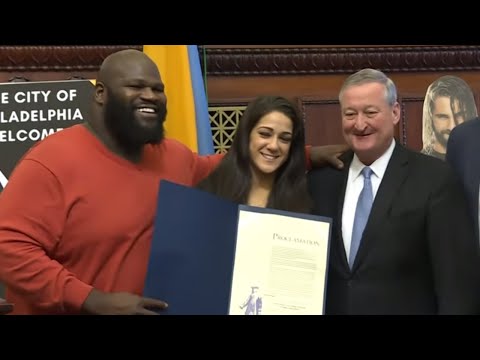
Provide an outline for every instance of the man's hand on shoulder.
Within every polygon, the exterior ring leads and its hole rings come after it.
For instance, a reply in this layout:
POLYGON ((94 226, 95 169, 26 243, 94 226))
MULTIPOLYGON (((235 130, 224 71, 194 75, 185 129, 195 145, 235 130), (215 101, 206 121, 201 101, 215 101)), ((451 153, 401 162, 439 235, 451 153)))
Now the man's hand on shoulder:
POLYGON ((312 167, 321 167, 329 165, 338 169, 342 169, 344 165, 342 161, 338 158, 349 149, 349 146, 345 144, 334 144, 336 145, 312 146, 311 148, 310 155, 312 167))

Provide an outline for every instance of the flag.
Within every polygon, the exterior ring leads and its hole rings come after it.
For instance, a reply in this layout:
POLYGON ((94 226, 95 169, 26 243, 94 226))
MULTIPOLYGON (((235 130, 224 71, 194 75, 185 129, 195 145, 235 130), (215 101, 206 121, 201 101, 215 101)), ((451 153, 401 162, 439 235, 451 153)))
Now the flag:
POLYGON ((158 66, 165 88, 167 99, 167 116, 165 124, 166 135, 183 143, 193 151, 205 155, 214 153, 212 135, 208 111, 208 104, 202 74, 197 45, 144 45, 143 50, 158 66))

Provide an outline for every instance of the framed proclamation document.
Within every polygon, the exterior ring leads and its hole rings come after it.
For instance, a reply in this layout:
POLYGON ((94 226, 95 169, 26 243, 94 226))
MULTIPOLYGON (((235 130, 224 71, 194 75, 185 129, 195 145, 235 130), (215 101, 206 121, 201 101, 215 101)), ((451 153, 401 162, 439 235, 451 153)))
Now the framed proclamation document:
POLYGON ((170 306, 161 314, 220 315, 320 315, 324 313, 325 294, 332 220, 329 218, 235 204, 208 193, 162 180, 160 185, 158 205, 144 291, 144 296, 165 300, 170 306))

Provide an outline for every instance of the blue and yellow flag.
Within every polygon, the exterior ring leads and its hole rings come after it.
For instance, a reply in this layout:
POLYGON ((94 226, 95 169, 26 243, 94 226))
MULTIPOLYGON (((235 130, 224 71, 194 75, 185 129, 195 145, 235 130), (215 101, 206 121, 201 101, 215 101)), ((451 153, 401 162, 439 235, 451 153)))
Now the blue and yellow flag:
POLYGON ((166 133, 168 137, 178 140, 194 151, 202 155, 213 154, 214 150, 208 110, 208 105, 200 64, 197 45, 144 45, 143 50, 157 65, 164 83, 167 100, 167 118, 165 124, 166 133))

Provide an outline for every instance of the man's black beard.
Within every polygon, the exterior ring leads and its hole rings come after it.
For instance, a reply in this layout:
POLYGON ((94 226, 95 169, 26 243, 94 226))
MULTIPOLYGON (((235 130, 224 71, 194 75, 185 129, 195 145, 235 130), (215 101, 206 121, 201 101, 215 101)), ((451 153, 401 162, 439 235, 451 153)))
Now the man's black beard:
POLYGON ((161 142, 164 137, 164 130, 163 126, 166 116, 166 106, 163 104, 157 104, 157 114, 158 120, 153 128, 146 128, 141 126, 135 117, 135 108, 129 104, 123 102, 114 94, 110 90, 108 100, 104 105, 105 126, 120 147, 129 153, 137 151, 146 144, 156 144, 161 142))

